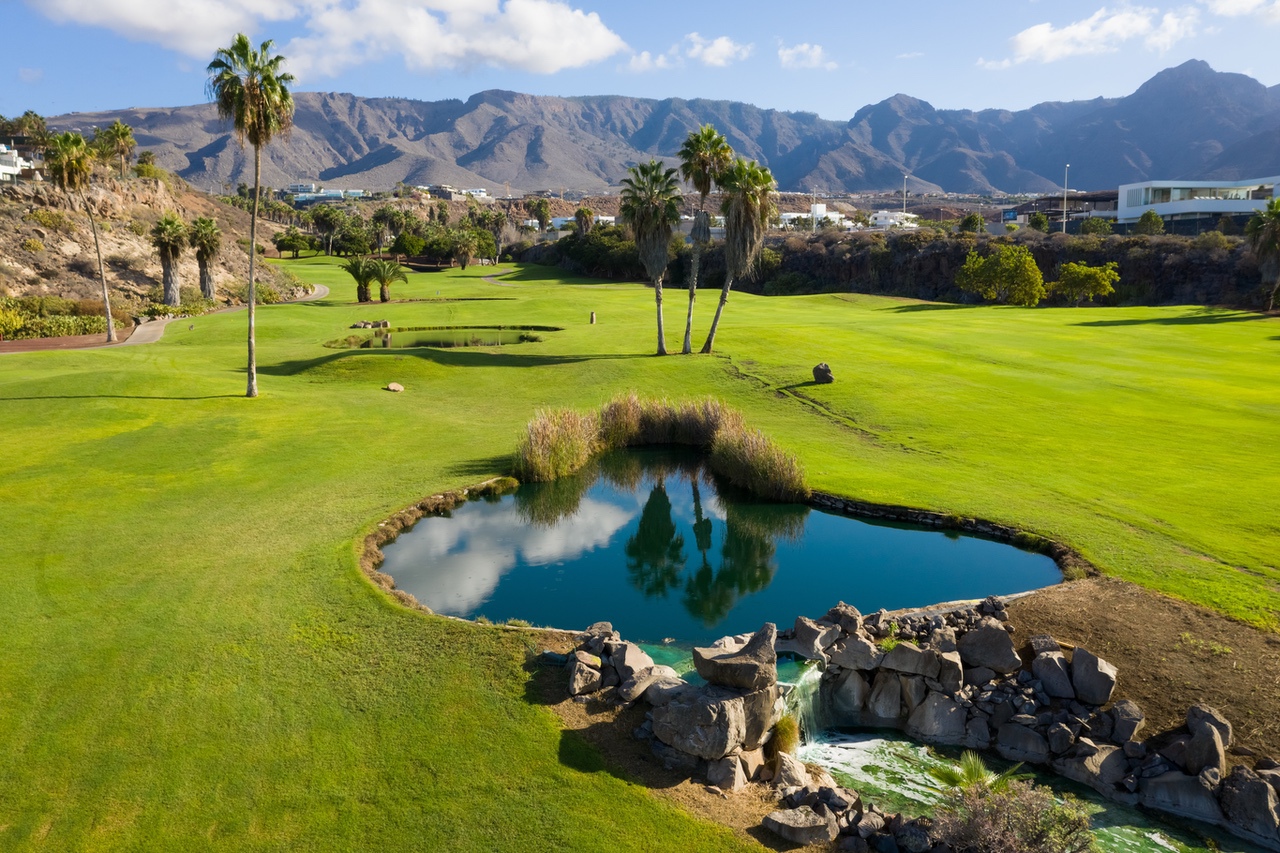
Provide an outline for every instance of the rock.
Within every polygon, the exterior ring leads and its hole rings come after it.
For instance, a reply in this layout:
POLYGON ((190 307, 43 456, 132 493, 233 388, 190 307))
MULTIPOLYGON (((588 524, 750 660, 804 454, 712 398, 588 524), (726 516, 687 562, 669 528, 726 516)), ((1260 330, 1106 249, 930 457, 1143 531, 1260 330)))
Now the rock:
POLYGON ((759 748, 750 750, 743 750, 739 752, 738 757, 744 775, 747 781, 756 781, 765 765, 764 749, 759 748))
POLYGON ((402 392, 405 390, 403 386, 400 383, 392 382, 386 386, 386 390, 397 393, 402 392))
POLYGON ((579 696, 597 691, 602 687, 603 679, 601 671, 575 658, 569 666, 569 692, 571 696, 579 696))
POLYGON ((1104 705, 1109 701, 1116 683, 1117 668, 1083 648, 1075 647, 1071 663, 1071 674, 1076 696, 1082 702, 1093 705, 1104 705))
POLYGON ((685 752, 709 760, 721 759, 742 745, 746 734, 746 721, 742 697, 722 688, 708 686, 699 690, 683 693, 662 706, 653 708, 654 734, 659 740, 685 752))
POLYGON ((601 689, 616 688, 620 683, 620 679, 617 671, 612 665, 605 665, 601 671, 602 680, 601 683, 601 689))
POLYGON ((1211 823, 1220 823, 1224 818, 1215 794, 1203 786, 1197 777, 1174 770, 1151 778, 1140 779, 1138 789, 1141 803, 1147 807, 1170 812, 1176 815, 1197 819, 1211 823))
MULTIPOLYGON (((646 692, 654 684, 660 680, 674 680, 687 687, 687 683, 680 679, 677 672, 670 667, 651 664, 635 671, 628 677, 623 679, 617 691, 617 695, 624 701, 629 702, 637 699, 646 692)), ((615 668, 619 668, 621 678, 621 669, 618 665, 619 656, 615 654, 613 659, 615 668)))
POLYGON ((931 629, 926 641, 926 645, 941 653, 948 652, 955 652, 957 648, 957 637, 954 629, 945 625, 931 629))
POLYGON ((847 634, 856 634, 860 630, 861 622, 861 614, 856 608, 841 601, 834 607, 829 610, 822 620, 839 626, 841 630, 847 634))
POLYGON ((1001 756, 1008 760, 1036 764, 1042 764, 1048 761, 1049 755, 1048 744, 1044 738, 1032 729, 1015 723, 1009 722, 999 727, 997 735, 996 749, 1001 756))
POLYGON ((1014 649, 1013 642, 1009 634, 999 622, 987 618, 976 628, 965 633, 958 641, 957 646, 965 666, 976 667, 985 667, 1000 673, 1013 673, 1021 667, 1021 660, 1014 649))
POLYGON ((901 689, 899 679, 895 673, 881 671, 876 674, 871 694, 866 705, 867 712, 873 717, 885 721, 896 721, 899 717, 901 702, 901 689))
POLYGON ((1046 734, 1050 751, 1056 754, 1066 753, 1075 743, 1075 735, 1068 726, 1063 723, 1056 723, 1049 728, 1046 734))
POLYGON ((837 849, 846 853, 870 853, 870 848, 865 839, 858 835, 847 835, 841 839, 837 849))
POLYGON ((990 728, 987 721, 978 715, 968 720, 966 725, 964 741, 961 745, 967 748, 979 750, 985 750, 990 748, 990 728))
POLYGON ((1111 710, 1113 721, 1112 738, 1118 743, 1123 744, 1128 741, 1132 741, 1137 733, 1145 725, 1145 715, 1137 704, 1130 700, 1124 699, 1116 703, 1111 710))
POLYGON ((744 732, 742 742, 742 748, 751 750, 761 746, 766 736, 778 721, 785 709, 784 705, 781 701, 778 685, 774 684, 759 690, 744 694, 741 698, 744 717, 744 732))
POLYGON ((1226 753, 1217 727, 1206 725, 1193 735, 1187 743, 1182 762, 1188 774, 1196 775, 1209 768, 1226 771, 1226 753))
POLYGON ((859 836, 865 839, 870 837, 881 831, 885 827, 885 822, 883 816, 873 811, 867 810, 863 814, 856 826, 856 831, 859 836))
POLYGON ((735 792, 745 787, 748 781, 737 755, 709 762, 707 772, 707 782, 725 792, 735 792))
POLYGON ((620 679, 625 682, 633 677, 638 670, 654 667, 654 660, 637 645, 633 643, 625 642, 616 645, 611 654, 611 663, 618 672, 620 679))
POLYGON ((820 661, 825 665, 828 661, 827 649, 840 637, 840 628, 834 624, 816 621, 803 617, 796 617, 792 638, 777 641, 775 645, 778 652, 795 654, 808 660, 820 661))
POLYGON ((661 762, 664 768, 671 771, 675 771, 692 776, 698 771, 699 759, 674 747, 670 746, 655 738, 650 745, 651 751, 661 762))
POLYGON ((1069 699, 1075 699, 1076 695, 1073 687, 1066 660, 1063 654, 1057 651, 1053 651, 1038 654, 1032 663, 1032 670, 1034 677, 1042 682, 1044 692, 1051 697, 1069 699))
POLYGON ((763 826, 786 840, 799 845, 829 844, 837 837, 838 829, 834 817, 818 815, 810 806, 803 806, 796 809, 775 811, 766 816, 762 822, 763 826))
POLYGON ((748 690, 756 690, 776 683, 777 677, 775 645, 776 637, 776 625, 767 622, 746 645, 735 651, 729 652, 714 648, 695 648, 692 653, 696 670, 708 683, 748 690))
POLYGON ((928 678, 936 678, 939 672, 940 666, 937 655, 933 650, 920 648, 910 643, 903 642, 898 644, 886 654, 880 667, 906 673, 922 675, 928 678))
POLYGON ((814 382, 817 384, 831 384, 834 380, 832 372, 827 363, 823 362, 815 366, 812 371, 814 382))
POLYGON ((643 693, 644 700, 656 708, 663 706, 689 692, 696 692, 697 688, 680 678, 663 675, 652 682, 646 687, 643 693))
POLYGON ((925 853, 930 850, 932 845, 928 835, 923 829, 914 824, 906 824, 894 833, 894 839, 898 843, 900 850, 908 851, 908 853, 925 853))
POLYGON ((1065 756, 1054 759, 1051 764, 1054 770, 1063 776, 1086 785, 1107 796, 1117 795, 1116 785, 1129 775, 1128 759, 1120 748, 1106 744, 1098 745, 1094 753, 1087 755, 1065 756))
POLYGON ((824 677, 820 689, 821 700, 832 717, 834 725, 857 725, 871 691, 870 686, 861 673, 853 669, 844 669, 834 676, 824 677))
POLYGON ((964 671, 966 685, 981 686, 995 679, 997 674, 989 668, 985 667, 966 667, 964 671))
POLYGON ((829 664, 838 665, 846 668, 867 671, 878 669, 886 654, 874 643, 860 633, 853 634, 833 645, 828 652, 829 664))
POLYGON ((868 840, 872 849, 878 853, 900 853, 901 849, 898 845, 894 837, 886 834, 874 836, 874 837, 868 840))
POLYGON ((964 710, 948 697, 936 692, 930 692, 916 707, 907 720, 906 731, 910 737, 932 744, 959 745, 965 740, 967 715, 964 710))
POLYGON ((1202 704, 1195 704, 1188 709, 1186 723, 1188 729, 1194 736, 1208 726, 1216 729, 1224 747, 1230 747, 1233 736, 1232 726, 1228 719, 1219 711, 1209 706, 1202 704))
POLYGON ((944 652, 940 651, 936 655, 939 665, 939 671, 936 677, 944 691, 952 695, 956 694, 964 686, 964 670, 959 652, 954 650, 944 652))
POLYGON ((1238 764, 1222 783, 1219 798, 1221 807, 1226 818, 1233 825, 1255 837, 1275 842, 1280 839, 1280 802, 1275 791, 1268 782, 1253 771, 1238 764))
POLYGON ((790 787, 806 788, 812 786, 813 781, 804 763, 794 756, 787 753, 779 753, 776 759, 776 768, 773 780, 773 784, 780 789, 790 787))
POLYGON ((922 702, 929 691, 924 678, 917 676, 899 675, 902 702, 903 704, 901 716, 906 717, 922 702))
POLYGON ((1146 758, 1147 754, 1147 749, 1145 744, 1135 741, 1130 740, 1123 743, 1122 748, 1127 757, 1140 761, 1146 758))
POLYGON ((1028 644, 1033 658, 1045 653, 1056 652, 1061 652, 1060 644, 1051 636, 1047 634, 1040 634, 1029 637, 1028 644))

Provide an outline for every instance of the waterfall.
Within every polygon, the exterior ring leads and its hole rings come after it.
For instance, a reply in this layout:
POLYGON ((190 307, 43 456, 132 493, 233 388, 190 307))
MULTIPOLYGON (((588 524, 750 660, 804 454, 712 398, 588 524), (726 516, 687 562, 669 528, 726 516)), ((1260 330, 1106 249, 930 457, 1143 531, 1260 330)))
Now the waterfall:
POLYGON ((786 698, 787 709, 795 718, 799 724, 802 744, 811 744, 820 742, 827 727, 819 693, 820 681, 822 674, 821 668, 816 662, 804 665, 799 677, 786 698))

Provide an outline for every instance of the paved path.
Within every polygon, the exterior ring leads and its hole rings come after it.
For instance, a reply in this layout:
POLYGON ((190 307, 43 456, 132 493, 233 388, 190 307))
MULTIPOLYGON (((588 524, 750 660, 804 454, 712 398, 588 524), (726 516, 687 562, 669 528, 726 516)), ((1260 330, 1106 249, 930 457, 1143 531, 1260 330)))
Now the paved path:
POLYGON ((510 283, 501 282, 496 280, 495 275, 489 275, 481 277, 483 280, 494 285, 506 287, 516 287, 517 285, 510 283))

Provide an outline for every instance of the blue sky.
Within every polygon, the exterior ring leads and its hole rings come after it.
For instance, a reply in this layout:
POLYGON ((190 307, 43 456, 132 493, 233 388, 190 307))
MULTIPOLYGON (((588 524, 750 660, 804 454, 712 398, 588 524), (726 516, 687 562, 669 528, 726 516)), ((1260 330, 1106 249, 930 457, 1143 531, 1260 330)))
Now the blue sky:
POLYGON ((204 67, 215 49, 243 30, 256 41, 272 37, 299 79, 294 90, 344 91, 366 96, 401 96, 424 99, 461 98, 488 88, 557 95, 609 94, 742 100, 764 107, 815 112, 827 118, 847 119, 860 107, 902 91, 944 108, 1023 108, 1038 102, 1127 94, 1159 70, 1197 57, 1219 70, 1247 73, 1270 86, 1280 82, 1280 0, 1190 0, 1182 3, 974 2, 855 3, 809 2, 733 4, 664 0, 642 3, 560 0, 0 0, 7 38, 0 62, 0 114, 11 115, 30 108, 47 115, 135 106, 174 106, 203 102, 204 67))

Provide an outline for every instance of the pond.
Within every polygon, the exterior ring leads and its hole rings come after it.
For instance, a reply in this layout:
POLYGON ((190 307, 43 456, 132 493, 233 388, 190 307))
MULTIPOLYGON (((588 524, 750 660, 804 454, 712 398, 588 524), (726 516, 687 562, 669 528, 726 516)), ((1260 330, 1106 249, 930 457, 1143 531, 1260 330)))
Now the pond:
POLYGON ((865 612, 1027 591, 1060 582, 1062 576, 1051 558, 984 539, 898 525, 870 523, 800 505, 761 502, 725 485, 709 472, 697 454, 665 450, 638 450, 606 454, 578 475, 550 483, 524 485, 511 495, 463 504, 446 517, 426 517, 383 548, 386 559, 381 569, 435 612, 469 618, 484 616, 495 621, 519 618, 536 625, 575 629, 606 619, 627 639, 649 643, 704 644, 726 635, 756 630, 767 620, 789 628, 797 615, 821 615, 841 599, 865 612))
POLYGON ((372 330, 372 334, 350 336, 327 344, 335 348, 389 348, 396 349, 426 347, 440 348, 505 346, 543 341, 546 333, 560 331, 559 327, 541 326, 518 326, 477 325, 469 326, 401 327, 372 330))

